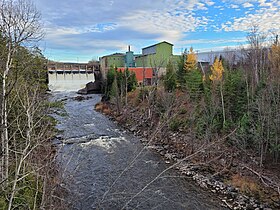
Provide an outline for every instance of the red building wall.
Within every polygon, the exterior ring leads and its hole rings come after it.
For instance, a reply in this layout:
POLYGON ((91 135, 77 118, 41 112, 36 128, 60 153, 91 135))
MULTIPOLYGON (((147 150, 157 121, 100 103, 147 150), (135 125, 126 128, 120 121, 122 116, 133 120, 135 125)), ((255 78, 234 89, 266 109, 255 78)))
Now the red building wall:
MULTIPOLYGON (((151 68, 137 67, 133 68, 132 67, 128 68, 128 70, 135 73, 137 81, 139 82, 137 83, 143 83, 144 78, 145 76, 146 83, 148 83, 149 84, 153 77, 153 69, 151 68)), ((122 72, 127 68, 122 67, 117 69, 119 70, 117 71, 122 71, 122 72)))

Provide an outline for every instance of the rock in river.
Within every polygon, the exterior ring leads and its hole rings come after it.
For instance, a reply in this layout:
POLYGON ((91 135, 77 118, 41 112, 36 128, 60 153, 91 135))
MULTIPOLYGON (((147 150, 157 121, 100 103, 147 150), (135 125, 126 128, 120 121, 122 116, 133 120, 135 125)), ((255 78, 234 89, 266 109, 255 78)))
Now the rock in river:
POLYGON ((101 93, 101 81, 93 81, 95 82, 91 82, 87 83, 85 88, 79 90, 78 93, 79 94, 84 94, 82 95, 91 94, 96 94, 101 93))

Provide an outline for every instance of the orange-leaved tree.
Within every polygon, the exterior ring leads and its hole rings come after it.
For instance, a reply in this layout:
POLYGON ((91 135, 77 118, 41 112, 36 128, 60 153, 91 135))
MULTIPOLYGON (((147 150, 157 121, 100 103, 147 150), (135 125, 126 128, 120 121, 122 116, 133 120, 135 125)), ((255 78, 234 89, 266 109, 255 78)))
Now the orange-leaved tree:
POLYGON ((189 71, 194 70, 197 68, 197 57, 193 50, 192 46, 190 49, 190 51, 187 55, 187 57, 184 67, 185 71, 189 71))
POLYGON ((212 74, 209 77, 210 80, 213 81, 214 84, 220 84, 220 92, 222 105, 223 117, 223 125, 224 127, 226 122, 225 109, 224 103, 223 90, 223 85, 222 81, 223 77, 224 69, 222 62, 222 60, 220 57, 219 59, 216 57, 214 62, 212 66, 211 65, 211 70, 212 74))
POLYGON ((212 66, 211 65, 211 70, 212 74, 209 77, 210 80, 214 82, 220 82, 222 80, 224 69, 222 62, 222 60, 217 58, 215 58, 215 60, 212 66))

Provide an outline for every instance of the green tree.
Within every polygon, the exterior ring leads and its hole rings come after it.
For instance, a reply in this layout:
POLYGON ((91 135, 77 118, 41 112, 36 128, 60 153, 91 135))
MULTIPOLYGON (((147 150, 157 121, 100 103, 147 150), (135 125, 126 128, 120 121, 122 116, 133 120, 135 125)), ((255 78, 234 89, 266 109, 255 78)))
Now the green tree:
POLYGON ((242 70, 238 69, 237 70, 227 71, 225 71, 224 76, 224 98, 226 110, 225 110, 228 117, 227 121, 229 121, 234 125, 239 122, 239 121, 247 111, 248 103, 247 105, 246 86, 246 82, 243 75, 242 74, 242 70))
POLYGON ((197 67, 197 57, 194 52, 192 47, 191 46, 190 51, 187 55, 186 60, 184 66, 185 74, 185 78, 187 90, 188 90, 190 95, 193 99, 199 97, 203 88, 202 78, 202 74, 200 70, 197 67))
POLYGON ((138 83, 137 80, 136 75, 135 73, 130 71, 127 68, 125 74, 128 79, 127 80, 127 92, 128 92, 132 91, 136 89, 138 83))
POLYGON ((174 66, 173 66, 171 61, 169 59, 169 61, 166 68, 166 75, 164 77, 164 86, 166 91, 171 92, 175 90, 176 88, 176 75, 174 70, 174 66))
POLYGON ((122 99, 121 97, 120 90, 118 82, 120 81, 118 77, 119 73, 117 73, 116 72, 115 77, 112 84, 110 92, 110 100, 114 103, 116 104, 117 110, 118 115, 121 111, 121 103, 122 99))
POLYGON ((178 61, 177 62, 178 69, 176 73, 177 81, 179 88, 181 88, 185 87, 186 83, 186 69, 185 71, 184 67, 186 56, 186 55, 184 52, 180 57, 178 61))
POLYGON ((112 88, 113 83, 115 79, 116 73, 116 71, 114 67, 112 66, 110 66, 110 70, 109 68, 106 78, 105 87, 105 95, 108 99, 110 96, 110 95, 112 88))

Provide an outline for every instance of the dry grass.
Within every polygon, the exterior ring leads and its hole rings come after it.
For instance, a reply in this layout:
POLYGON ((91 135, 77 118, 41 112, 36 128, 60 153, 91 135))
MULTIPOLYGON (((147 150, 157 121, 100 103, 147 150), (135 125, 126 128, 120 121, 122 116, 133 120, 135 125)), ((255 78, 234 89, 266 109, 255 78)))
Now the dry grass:
POLYGON ((103 113, 106 115, 107 115, 111 114, 111 110, 107 104, 102 102, 100 102, 95 105, 95 110, 103 113))
POLYGON ((259 184, 258 184, 256 180, 255 181, 252 177, 244 176, 243 176, 239 174, 234 174, 236 175, 233 175, 230 181, 229 181, 232 186, 239 188, 241 192, 246 194, 249 195, 260 197, 262 197, 263 191, 259 184))
POLYGON ((135 107, 139 105, 140 101, 139 97, 140 93, 140 89, 138 87, 137 89, 131 92, 128 92, 128 103, 131 107, 135 107))
POLYGON ((101 102, 97 103, 95 106, 95 110, 98 111, 102 111, 103 103, 101 102))

